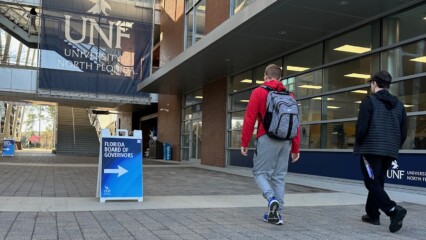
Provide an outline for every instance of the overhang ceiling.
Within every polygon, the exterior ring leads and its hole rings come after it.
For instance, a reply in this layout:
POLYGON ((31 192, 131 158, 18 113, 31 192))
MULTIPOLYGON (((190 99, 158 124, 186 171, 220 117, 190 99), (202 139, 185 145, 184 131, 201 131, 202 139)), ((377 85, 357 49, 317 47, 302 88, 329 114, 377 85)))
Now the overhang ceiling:
POLYGON ((199 88, 213 80, 240 72, 260 64, 265 63, 285 54, 353 27, 367 22, 373 19, 421 2, 425 0, 350 0, 346 1, 334 0, 258 0, 230 18, 192 46, 183 52, 138 85, 138 91, 168 94, 176 94, 199 88))

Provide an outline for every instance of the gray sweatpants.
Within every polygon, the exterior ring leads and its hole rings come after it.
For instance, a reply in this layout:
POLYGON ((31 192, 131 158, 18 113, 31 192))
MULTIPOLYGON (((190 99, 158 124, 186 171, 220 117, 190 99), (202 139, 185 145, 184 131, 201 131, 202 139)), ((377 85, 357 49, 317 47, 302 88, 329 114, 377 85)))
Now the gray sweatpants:
POLYGON ((285 179, 288 169, 288 165, 291 148, 291 141, 285 141, 273 139, 266 135, 263 135, 257 139, 255 152, 253 162, 254 162, 253 173, 255 181, 262 192, 263 196, 268 200, 272 197, 274 197, 279 201, 281 208, 284 204, 285 183, 285 179))

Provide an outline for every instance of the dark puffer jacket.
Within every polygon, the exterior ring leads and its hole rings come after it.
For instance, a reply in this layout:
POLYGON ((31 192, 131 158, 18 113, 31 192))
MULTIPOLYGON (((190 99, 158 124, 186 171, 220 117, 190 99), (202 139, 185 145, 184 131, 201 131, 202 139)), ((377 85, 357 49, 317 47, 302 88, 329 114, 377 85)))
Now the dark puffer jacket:
POLYGON ((387 156, 397 158, 399 150, 407 136, 407 117, 405 109, 402 103, 394 96, 389 93, 388 90, 383 89, 365 98, 361 103, 358 118, 356 125, 356 144, 354 149, 354 153, 361 154, 372 154, 382 156, 387 156))

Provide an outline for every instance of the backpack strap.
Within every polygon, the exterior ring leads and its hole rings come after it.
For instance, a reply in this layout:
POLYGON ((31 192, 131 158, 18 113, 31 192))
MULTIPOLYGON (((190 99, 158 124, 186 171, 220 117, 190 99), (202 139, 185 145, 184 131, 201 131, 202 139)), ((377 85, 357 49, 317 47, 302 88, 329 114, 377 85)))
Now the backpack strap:
POLYGON ((260 87, 268 91, 268 92, 273 91, 277 91, 272 88, 268 86, 261 84, 263 85, 258 86, 260 87))
MULTIPOLYGON (((280 92, 268 86, 261 84, 263 85, 258 86, 261 88, 266 89, 264 90, 268 91, 268 93, 272 91, 275 91, 280 92)), ((261 122, 263 123, 263 121, 262 117, 260 113, 258 113, 259 117, 261 122)))
POLYGON ((262 84, 262 85, 259 86, 259 87, 264 89, 268 91, 268 92, 272 91, 281 92, 288 94, 291 94, 291 92, 290 92, 285 89, 281 91, 279 91, 268 86, 262 84))
MULTIPOLYGON (((259 87, 264 89, 269 92, 271 91, 275 91, 274 89, 268 86, 262 84, 262 85, 259 86, 259 87)), ((258 113, 259 119, 260 117, 260 122, 263 123, 263 121, 262 117, 260 113, 258 113)))

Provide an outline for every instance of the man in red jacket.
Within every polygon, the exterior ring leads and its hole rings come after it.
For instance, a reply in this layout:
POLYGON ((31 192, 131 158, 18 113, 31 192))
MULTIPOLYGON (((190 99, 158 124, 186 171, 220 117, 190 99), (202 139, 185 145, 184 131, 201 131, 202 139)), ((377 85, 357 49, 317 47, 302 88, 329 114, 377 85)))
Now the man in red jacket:
MULTIPOLYGON (((279 225, 283 224, 281 215, 284 202, 285 184, 285 177, 287 173, 289 157, 291 151, 292 162, 296 162, 300 156, 299 150, 300 142, 300 127, 296 137, 291 140, 279 140, 271 138, 267 135, 265 130, 261 121, 265 116, 268 91, 264 88, 258 87, 252 92, 245 114, 242 131, 241 144, 241 151, 242 155, 247 156, 249 142, 257 119, 258 125, 253 163, 253 173, 255 181, 261 190, 264 197, 268 202, 268 212, 263 215, 263 221, 279 225)), ((264 75, 264 83, 262 84, 278 91, 282 91, 286 89, 279 80, 281 77, 281 68, 276 65, 272 64, 266 67, 264 75)))

